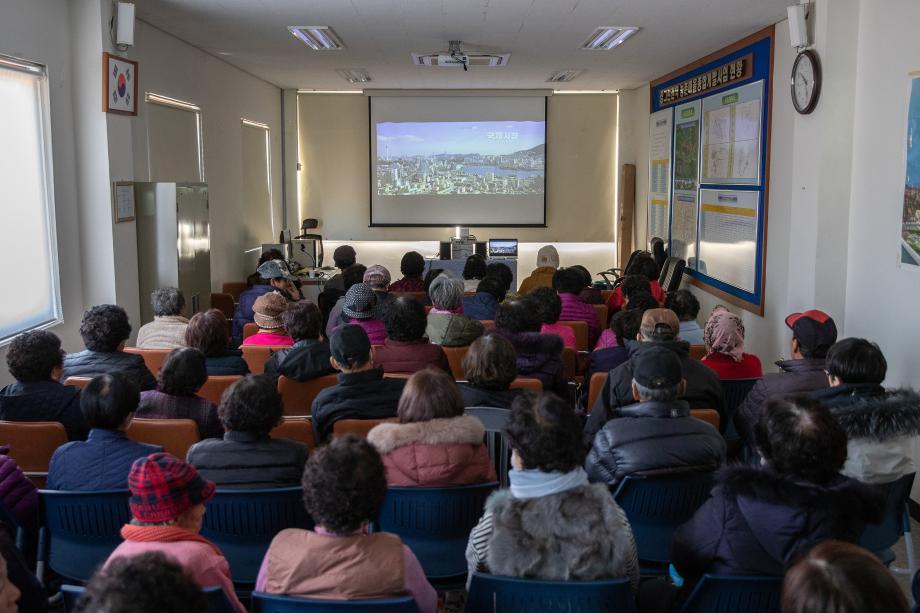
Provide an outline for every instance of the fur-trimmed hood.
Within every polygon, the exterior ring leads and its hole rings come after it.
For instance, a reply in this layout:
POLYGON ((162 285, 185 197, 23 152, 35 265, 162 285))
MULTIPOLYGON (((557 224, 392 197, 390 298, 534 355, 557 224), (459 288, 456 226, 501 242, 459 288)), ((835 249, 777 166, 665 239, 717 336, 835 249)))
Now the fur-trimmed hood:
POLYGON ((476 445, 482 444, 485 431, 482 422, 474 416, 462 415, 457 417, 436 419, 424 422, 401 423, 384 423, 374 427, 368 435, 367 439, 377 450, 380 454, 385 455, 399 448, 414 444, 433 445, 461 444, 476 445))
POLYGON ((844 392, 831 394, 840 388, 830 388, 814 395, 817 399, 822 400, 833 398, 836 402, 828 403, 830 410, 850 439, 867 438, 881 442, 895 437, 920 435, 920 394, 908 389, 895 390, 887 393, 851 394, 844 392))

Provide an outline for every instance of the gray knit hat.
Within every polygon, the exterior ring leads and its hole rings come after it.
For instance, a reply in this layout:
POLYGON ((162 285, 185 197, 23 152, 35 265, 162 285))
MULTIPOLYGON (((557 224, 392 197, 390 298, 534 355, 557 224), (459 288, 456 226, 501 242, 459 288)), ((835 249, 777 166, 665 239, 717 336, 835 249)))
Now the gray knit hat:
POLYGON ((258 274, 264 279, 269 279, 282 278, 293 281, 297 278, 289 273, 286 263, 281 260, 269 260, 260 265, 257 270, 258 274))
POLYGON ((373 319, 375 315, 375 309, 377 301, 375 292, 365 283, 358 283, 350 287, 346 292, 344 305, 342 310, 343 314, 352 319, 373 319))

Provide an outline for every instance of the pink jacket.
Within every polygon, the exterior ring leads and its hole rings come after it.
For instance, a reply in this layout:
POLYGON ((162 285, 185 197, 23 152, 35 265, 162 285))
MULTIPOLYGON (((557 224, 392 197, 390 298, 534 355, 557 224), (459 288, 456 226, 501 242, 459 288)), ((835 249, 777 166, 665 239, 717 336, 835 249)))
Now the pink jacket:
POLYGON ((541 328, 540 332, 546 334, 554 334, 562 338, 565 347, 567 347, 577 351, 577 342, 574 330, 569 326, 557 323, 552 324, 543 324, 541 328))
POLYGON ((566 293, 559 294, 562 304, 562 308, 559 321, 585 321, 588 327, 588 346, 593 347, 598 337, 599 331, 599 327, 597 319, 597 312, 593 306, 582 302, 576 294, 566 293))

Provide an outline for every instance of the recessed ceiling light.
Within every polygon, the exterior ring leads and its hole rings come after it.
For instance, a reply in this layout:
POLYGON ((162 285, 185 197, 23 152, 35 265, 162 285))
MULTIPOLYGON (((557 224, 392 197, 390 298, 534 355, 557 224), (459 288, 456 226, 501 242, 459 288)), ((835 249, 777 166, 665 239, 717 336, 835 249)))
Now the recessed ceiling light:
POLYGON ((569 69, 567 70, 561 70, 554 73, 548 78, 546 82, 556 83, 565 82, 570 82, 580 75, 584 71, 581 69, 569 69))
POLYGON ((336 72, 337 73, 350 83, 355 84, 361 84, 371 82, 372 79, 366 69, 360 68, 354 69, 337 69, 336 72))
POLYGON ((641 28, 635 27, 608 26, 597 28, 580 47, 586 50, 610 50, 620 45, 637 32, 641 28))
POLYGON ((335 32, 328 26, 288 26, 287 29, 293 36, 315 51, 322 51, 339 50, 345 48, 344 44, 335 32))

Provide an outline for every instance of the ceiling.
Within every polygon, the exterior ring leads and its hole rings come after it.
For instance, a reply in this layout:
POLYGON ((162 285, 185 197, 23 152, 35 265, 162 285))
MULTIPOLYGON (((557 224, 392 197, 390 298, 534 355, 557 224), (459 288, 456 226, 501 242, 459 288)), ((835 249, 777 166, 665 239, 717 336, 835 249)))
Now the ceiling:
POLYGON ((335 69, 366 68, 374 81, 365 87, 411 89, 442 88, 548 88, 547 78, 558 69, 585 69, 573 82, 555 85, 555 89, 593 90, 634 88, 784 18, 789 0, 138 0, 137 11, 141 19, 282 88, 319 89, 360 89, 336 74, 335 69), (410 54, 444 51, 454 39, 462 40, 466 51, 511 52, 507 67, 459 69, 412 66, 410 54), (345 50, 316 53, 287 33, 288 25, 331 25, 346 45, 345 50), (641 31, 613 52, 587 51, 578 48, 597 26, 641 26, 641 31))

